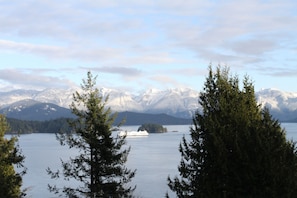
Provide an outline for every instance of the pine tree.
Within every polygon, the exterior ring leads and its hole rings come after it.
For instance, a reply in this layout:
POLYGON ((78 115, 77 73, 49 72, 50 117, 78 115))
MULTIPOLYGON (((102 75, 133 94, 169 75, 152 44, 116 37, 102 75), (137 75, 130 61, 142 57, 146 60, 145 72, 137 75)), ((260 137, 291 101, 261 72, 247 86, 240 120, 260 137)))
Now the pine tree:
POLYGON ((0 115, 0 197, 11 198, 17 198, 21 197, 25 195, 25 191, 21 191, 22 181, 22 176, 26 173, 26 169, 23 165, 24 159, 25 158, 21 153, 19 149, 18 145, 16 145, 17 141, 18 141, 16 137, 11 137, 10 139, 6 139, 4 136, 7 131, 8 131, 9 127, 7 123, 6 119, 4 115, 0 115), (15 171, 15 167, 19 168, 20 172, 15 171))
MULTIPOLYGON (((62 161, 62 174, 65 180, 74 179, 82 183, 82 185, 74 188, 68 186, 61 188, 55 186, 49 185, 49 190, 56 193, 62 193, 69 197, 88 197, 92 198, 103 197, 131 197, 135 188, 128 185, 135 174, 135 170, 131 172, 125 165, 130 148, 124 149, 125 141, 125 137, 113 137, 111 129, 114 120, 114 116, 112 116, 110 108, 106 108, 106 103, 108 99, 99 95, 99 90, 95 88, 96 78, 92 76, 91 72, 88 72, 86 81, 84 79, 81 86, 83 93, 76 92, 73 96, 73 101, 70 107, 73 114, 77 116, 77 119, 70 121, 70 125, 75 133, 61 133, 56 136, 62 145, 66 144, 71 148, 75 148, 80 151, 78 156, 72 158, 68 161, 62 161)), ((54 172, 48 168, 47 170, 51 177, 57 179, 61 175, 59 171, 54 172)))
POLYGON ((292 197, 296 196, 297 184, 297 159, 295 143, 287 141, 285 136, 285 132, 281 127, 277 120, 273 120, 267 108, 262 109, 257 103, 254 91, 253 83, 246 76, 243 81, 242 88, 240 88, 239 80, 237 76, 230 76, 228 68, 221 69, 219 66, 214 74, 210 65, 209 70, 209 75, 206 80, 204 88, 199 97, 199 103, 202 108, 202 112, 196 111, 193 121, 193 126, 190 131, 190 141, 183 137, 179 149, 181 156, 181 161, 178 167, 179 175, 172 179, 168 176, 168 185, 173 192, 179 197, 292 197))

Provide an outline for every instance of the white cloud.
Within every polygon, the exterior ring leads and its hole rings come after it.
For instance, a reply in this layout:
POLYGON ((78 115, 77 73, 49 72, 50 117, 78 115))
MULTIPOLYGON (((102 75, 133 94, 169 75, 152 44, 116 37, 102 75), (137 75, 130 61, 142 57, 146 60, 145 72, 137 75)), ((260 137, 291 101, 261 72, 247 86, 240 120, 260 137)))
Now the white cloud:
POLYGON ((107 48, 87 49, 82 48, 79 46, 59 46, 41 45, 21 42, 17 42, 6 40, 0 40, 0 50, 4 51, 8 51, 12 52, 13 51, 23 53, 33 54, 37 55, 41 55, 48 58, 59 59, 74 59, 88 61, 109 60, 115 58, 120 55, 120 50, 113 48, 105 47, 107 48))
POLYGON ((57 77, 53 77, 44 75, 40 75, 40 70, 35 71, 33 70, 29 71, 25 71, 13 69, 0 69, 0 80, 1 80, 6 84, 13 84, 14 87, 21 87, 29 89, 42 89, 46 87, 52 87, 67 88, 70 86, 75 86, 75 84, 67 79, 57 77))
MULTIPOLYGON (((179 0, 171 1, 166 0, 158 2, 140 1, 128 1, 124 2, 112 1, 102 1, 98 3, 90 1, 65 1, 58 3, 51 1, 28 1, 18 4, 11 4, 2 8, 3 13, 1 21, 2 27, 9 33, 13 32, 17 35, 28 39, 32 38, 51 39, 55 42, 61 42, 63 47, 57 46, 45 49, 37 44, 39 48, 31 52, 40 53, 45 50, 44 55, 51 54, 50 58, 60 57, 72 58, 76 57, 85 60, 98 61, 99 57, 113 58, 126 53, 132 54, 136 53, 145 63, 147 55, 145 51, 135 51, 134 46, 140 45, 139 49, 147 49, 151 44, 158 45, 163 49, 169 51, 171 47, 178 46, 182 49, 187 49, 198 53, 219 47, 224 50, 235 50, 240 53, 246 53, 246 48, 239 45, 247 45, 246 36, 251 41, 261 41, 263 34, 279 34, 274 37, 265 40, 266 44, 270 42, 270 48, 263 48, 263 42, 253 42, 254 50, 250 47, 248 51, 253 54, 262 53, 266 50, 274 50, 279 42, 292 30, 296 31, 296 20, 288 13, 292 7, 289 1, 267 3, 259 1, 232 1, 216 3, 192 1, 185 2, 179 0), (153 10, 156 16, 152 15, 153 10), (230 42, 233 44, 230 49, 230 42)), ((226 54, 225 58, 233 56, 226 54)))
POLYGON ((275 77, 290 77, 292 78, 297 77, 297 68, 288 68, 273 66, 265 66, 267 67, 255 68, 255 70, 263 74, 268 75, 275 77))
MULTIPOLYGON (((252 68, 255 73, 270 66, 282 68, 295 67, 296 48, 297 18, 296 12, 297 2, 291 0, 277 1, 246 0, 236 1, 228 1, 166 0, 155 1, 145 0, 141 1, 131 0, 124 1, 110 0, 103 0, 95 1, 89 0, 39 1, 34 0, 22 1, 1 1, 0 14, 0 54, 7 51, 17 57, 29 55, 33 61, 25 64, 34 64, 34 57, 43 57, 43 60, 52 63, 54 68, 60 66, 57 62, 62 60, 72 66, 79 73, 82 65, 87 68, 92 68, 113 75, 117 75, 128 81, 149 79, 161 70, 172 68, 171 77, 153 77, 155 81, 166 80, 166 84, 191 83, 185 81, 185 76, 191 74, 192 68, 196 66, 199 74, 206 68, 209 62, 226 64, 238 68, 252 68), (289 54, 276 57, 276 55, 289 51, 289 54), (180 79, 173 71, 179 71, 180 79), (273 66, 271 60, 276 61, 273 66)), ((271 72, 262 72, 267 76, 276 74, 271 72)), ((283 76, 291 73, 282 72, 283 76)))
POLYGON ((86 70, 101 72, 106 73, 108 73, 117 74, 125 76, 140 76, 142 73, 142 71, 138 69, 134 68, 122 67, 81 67, 86 70))
POLYGON ((0 40, 0 49, 4 51, 15 51, 31 53, 38 53, 46 55, 55 54, 60 54, 62 50, 62 48, 60 47, 50 46, 42 45, 38 45, 27 43, 21 42, 17 42, 6 40, 0 40))

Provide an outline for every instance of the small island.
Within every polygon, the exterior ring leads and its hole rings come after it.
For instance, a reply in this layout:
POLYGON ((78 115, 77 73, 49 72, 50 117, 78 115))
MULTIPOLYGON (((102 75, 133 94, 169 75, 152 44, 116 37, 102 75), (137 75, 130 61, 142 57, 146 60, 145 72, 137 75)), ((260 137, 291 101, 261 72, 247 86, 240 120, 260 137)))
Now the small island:
POLYGON ((142 124, 138 129, 138 131, 142 131, 146 130, 149 133, 162 133, 167 132, 167 128, 166 128, 159 124, 151 123, 144 123, 146 124, 142 124))

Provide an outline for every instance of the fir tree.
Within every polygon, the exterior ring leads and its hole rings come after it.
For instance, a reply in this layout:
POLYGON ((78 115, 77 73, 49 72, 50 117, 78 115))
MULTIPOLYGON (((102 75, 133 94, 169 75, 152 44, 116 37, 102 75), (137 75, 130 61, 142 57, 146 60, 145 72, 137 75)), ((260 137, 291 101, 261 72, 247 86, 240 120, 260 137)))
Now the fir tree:
POLYGON ((262 109, 257 103, 255 96, 253 84, 246 76, 240 89, 238 76, 230 76, 227 68, 222 69, 218 67, 215 75, 210 66, 209 71, 209 75, 206 80, 204 88, 199 97, 199 103, 202 108, 202 112, 197 111, 193 119, 193 126, 190 132, 190 139, 188 142, 184 136, 178 150, 181 152, 181 161, 178 167, 179 175, 172 179, 168 176, 168 185, 173 192, 179 197, 292 197, 296 196, 297 184, 297 159, 295 143, 286 140, 285 132, 281 127, 277 120, 273 120, 267 108, 262 109))
MULTIPOLYGON (((111 129, 115 117, 111 115, 111 109, 106 107, 106 103, 108 98, 104 98, 99 95, 99 90, 95 88, 96 78, 92 76, 91 72, 88 72, 86 81, 85 79, 81 85, 82 93, 76 92, 73 96, 73 102, 70 106, 73 114, 78 118, 69 123, 75 133, 63 133, 56 135, 62 145, 66 144, 71 148, 75 148, 79 150, 79 155, 66 162, 62 160, 62 174, 65 180, 74 179, 82 183, 82 185, 74 188, 66 186, 62 188, 55 186, 49 185, 49 190, 56 193, 62 193, 69 197, 88 197, 92 198, 103 197, 131 197, 135 188, 128 185, 135 174, 135 170, 131 171, 124 166, 131 148, 123 149, 123 145, 125 145, 125 137, 113 137, 111 129)), ((47 171, 52 177, 57 179, 61 175, 59 171, 53 172, 48 167, 47 171)))
POLYGON ((21 191, 22 181, 22 176, 26 173, 26 169, 23 165, 24 159, 25 157, 21 153, 18 146, 16 144, 18 140, 15 136, 7 140, 4 136, 7 131, 9 127, 7 123, 6 119, 4 115, 0 115, 0 197, 11 198, 17 198, 25 196, 25 191, 21 191), (20 172, 15 171, 15 167, 19 168, 20 172))

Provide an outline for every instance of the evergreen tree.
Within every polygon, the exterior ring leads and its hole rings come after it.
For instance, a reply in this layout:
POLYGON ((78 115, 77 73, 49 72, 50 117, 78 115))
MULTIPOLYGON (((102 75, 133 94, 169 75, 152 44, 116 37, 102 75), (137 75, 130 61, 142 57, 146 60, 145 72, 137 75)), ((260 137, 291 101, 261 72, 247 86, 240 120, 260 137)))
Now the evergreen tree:
POLYGON ((149 123, 145 123, 141 125, 138 129, 138 131, 142 131, 145 130, 149 133, 160 133, 167 132, 167 128, 166 128, 159 124, 149 123))
POLYGON ((229 72, 227 68, 222 69, 218 67, 215 75, 210 66, 209 71, 209 75, 206 79, 205 86, 199 97, 199 103, 202 108, 202 112, 196 111, 193 121, 193 126, 190 131, 190 141, 183 137, 179 149, 181 156, 181 161, 178 167, 179 175, 172 179, 168 176, 168 185, 173 192, 179 197, 295 197, 297 192, 297 159, 295 143, 286 140, 285 132, 281 127, 277 120, 273 120, 267 108, 262 109, 257 103, 252 82, 245 76, 241 89, 238 77, 229 75, 229 72))
MULTIPOLYGON (((92 198, 103 197, 131 197, 135 188, 128 185, 135 174, 135 170, 131 172, 125 165, 130 148, 125 149, 121 146, 125 145, 125 137, 113 137, 111 129, 114 120, 114 116, 112 116, 110 108, 106 108, 107 97, 106 99, 99 95, 99 90, 95 87, 96 77, 93 78, 92 74, 88 72, 86 81, 84 79, 81 86, 83 93, 76 92, 73 96, 73 102, 70 106, 73 114, 77 116, 77 119, 70 121, 70 125, 75 133, 61 133, 56 136, 62 145, 66 144, 71 148, 75 148, 79 150, 79 155, 66 162, 62 160, 62 174, 65 180, 74 179, 82 183, 82 185, 75 188, 71 187, 65 187, 61 188, 49 185, 49 190, 56 193, 62 193, 69 197, 88 197, 92 198)), ((56 179, 60 177, 60 171, 54 172, 48 168, 47 171, 52 177, 56 179)))
POLYGON ((17 142, 17 138, 13 137, 7 140, 4 136, 7 131, 9 127, 7 123, 6 119, 4 115, 0 115, 0 197, 11 198, 17 198, 21 197, 25 195, 24 191, 21 190, 22 180, 22 176, 26 173, 26 169, 23 165, 24 160, 24 156, 20 152, 19 148, 16 144, 17 142), (16 172, 14 165, 19 168, 20 168, 21 172, 16 172))

